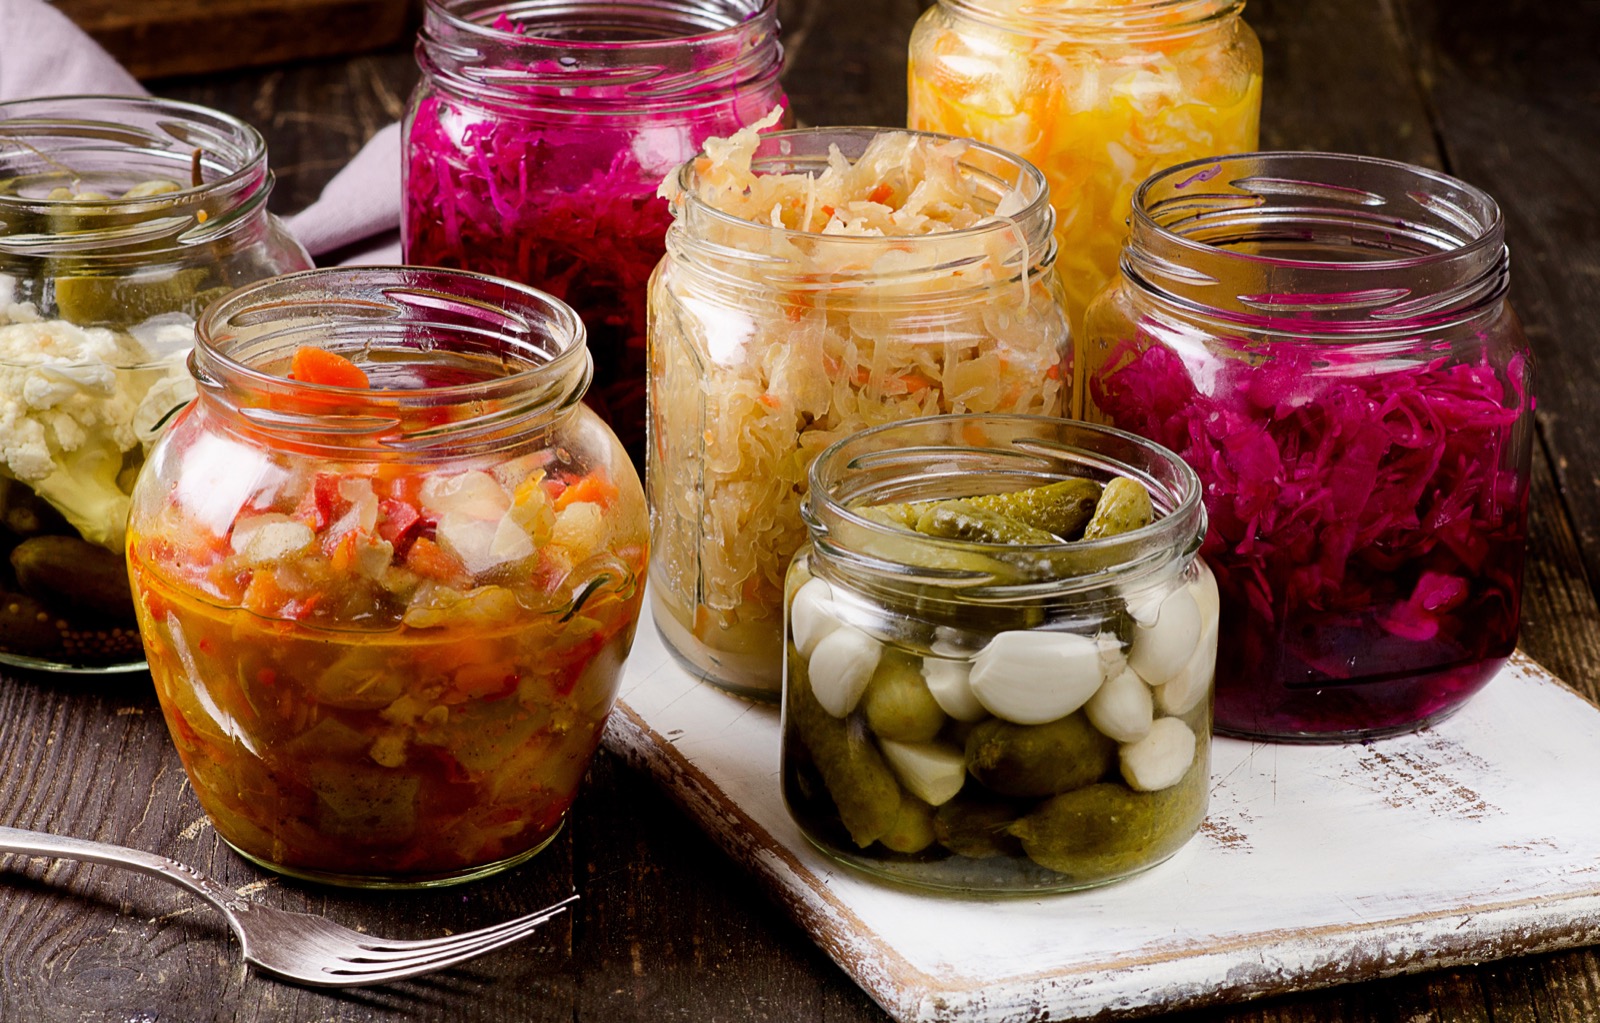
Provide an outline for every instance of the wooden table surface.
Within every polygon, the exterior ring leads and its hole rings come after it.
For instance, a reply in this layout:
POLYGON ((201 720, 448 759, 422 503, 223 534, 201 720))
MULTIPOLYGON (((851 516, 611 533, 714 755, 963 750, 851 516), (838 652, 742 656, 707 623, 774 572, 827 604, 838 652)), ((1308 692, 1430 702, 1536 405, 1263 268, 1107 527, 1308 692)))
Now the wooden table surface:
MULTIPOLYGON (((229 851, 204 821, 167 736, 147 676, 104 682, 10 674, 0 681, 0 822, 160 850, 275 905, 319 912, 378 933, 413 937, 488 923, 579 890, 581 906, 528 943, 433 980, 340 994, 297 988, 249 974, 217 917, 173 887, 105 867, 11 859, 0 878, 0 1021, 393 1020, 666 1021, 775 1020, 880 1021, 887 1018, 748 878, 732 867, 651 784, 602 752, 563 836, 531 864, 492 881, 430 893, 359 894, 303 886, 269 877, 229 851)), ((1600 384, 1600 211, 1592 178, 1600 158, 1600 9, 1593 0, 1251 0, 1246 13, 1267 51, 1263 148, 1346 150, 1440 167, 1488 189, 1504 206, 1514 261, 1512 296, 1539 358, 1539 408, 1523 648, 1593 700, 1600 700, 1600 433, 1592 425, 1600 384)), ((208 78, 150 83, 155 92, 231 110, 264 130, 279 177, 275 209, 301 208, 372 132, 399 115, 416 74, 408 48, 388 53, 208 78)), ((1176 1023, 1204 1021, 1431 1023, 1600 1019, 1600 949, 1580 949, 1163 1017, 1176 1023)), ((904 46, 920 0, 783 0, 788 91, 802 123, 900 124, 904 115, 904 46)))

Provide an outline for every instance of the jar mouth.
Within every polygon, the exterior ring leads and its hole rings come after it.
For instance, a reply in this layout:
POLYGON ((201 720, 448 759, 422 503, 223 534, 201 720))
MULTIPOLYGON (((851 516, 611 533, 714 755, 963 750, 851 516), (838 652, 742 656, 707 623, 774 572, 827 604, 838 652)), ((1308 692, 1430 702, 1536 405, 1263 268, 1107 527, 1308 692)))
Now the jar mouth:
POLYGON ((678 171, 668 246, 692 249, 699 260, 740 266, 740 274, 775 279, 799 278, 799 289, 828 289, 849 281, 916 284, 994 260, 993 244, 1000 242, 1007 248, 1000 261, 1010 275, 1025 276, 1054 263, 1054 213, 1043 173, 1027 160, 991 145, 940 133, 888 128, 853 126, 785 130, 761 134, 751 158, 750 171, 757 175, 804 173, 814 178, 827 169, 834 149, 854 163, 879 136, 900 135, 931 144, 961 146, 960 174, 991 212, 972 227, 909 235, 849 235, 797 230, 765 223, 722 210, 702 195, 699 158, 685 162, 678 171), (833 264, 825 279, 816 279, 819 258, 833 264), (890 250, 896 255, 892 262, 872 257, 890 250))
POLYGON ((1443 173, 1390 160, 1331 153, 1263 152, 1206 158, 1168 168, 1148 178, 1135 191, 1129 241, 1123 251, 1122 266, 1129 279, 1177 303, 1221 319, 1291 329, 1296 322, 1319 325, 1336 333, 1403 330, 1475 314, 1503 297, 1509 269, 1501 210, 1486 192, 1443 173))
POLYGON ((1113 39, 1135 40, 1174 37, 1206 31, 1217 23, 1240 15, 1246 0, 1112 0, 1066 5, 1048 2, 1018 2, 1014 0, 940 0, 964 15, 1014 32, 1021 26, 1060 38, 1085 42, 1113 39))
POLYGON ((209 242, 239 227, 265 203, 272 187, 264 138, 245 121, 201 106, 169 100, 126 96, 80 95, 0 102, 0 185, 13 194, 0 193, 0 252, 32 256, 66 255, 89 260, 114 256, 131 247, 190 246, 209 242), (178 190, 144 195, 111 195, 102 188, 122 193, 141 183, 158 180, 178 184, 178 190), (108 197, 50 199, 49 190, 59 187, 108 197))
POLYGON ((580 403, 592 373, 582 322, 570 307, 542 291, 502 279, 462 271, 405 267, 321 268, 282 276, 238 289, 209 306, 199 319, 190 367, 202 394, 232 409, 255 430, 296 435, 296 443, 407 452, 447 446, 452 454, 476 453, 524 442, 539 420, 552 420, 580 403), (373 386, 364 388, 295 381, 288 376, 295 352, 304 346, 323 348, 362 366, 373 386))
POLYGON ((1126 582, 1198 551, 1207 523, 1200 478, 1178 455, 1142 437, 1110 427, 1043 416, 984 414, 954 414, 893 423, 864 430, 834 443, 814 460, 808 475, 809 491, 801 510, 814 542, 841 563, 904 584, 961 588, 965 598, 988 593, 1001 600, 1042 589, 1053 593, 1104 588, 1110 581, 1126 582), (1124 475, 1146 486, 1158 515, 1145 527, 1105 538, 1027 545, 983 543, 914 534, 860 513, 866 505, 967 497, 1051 483, 1073 475, 1104 481, 1124 475), (960 565, 971 554, 1005 566, 1003 574, 960 565), (897 543, 907 557, 884 557, 897 543))
POLYGON ((647 111, 655 113, 683 112, 726 102, 729 91, 760 86, 776 78, 781 66, 776 0, 613 0, 599 3, 570 0, 427 0, 417 47, 417 62, 432 80, 460 96, 476 102, 506 103, 568 115, 579 101, 586 116, 647 111))

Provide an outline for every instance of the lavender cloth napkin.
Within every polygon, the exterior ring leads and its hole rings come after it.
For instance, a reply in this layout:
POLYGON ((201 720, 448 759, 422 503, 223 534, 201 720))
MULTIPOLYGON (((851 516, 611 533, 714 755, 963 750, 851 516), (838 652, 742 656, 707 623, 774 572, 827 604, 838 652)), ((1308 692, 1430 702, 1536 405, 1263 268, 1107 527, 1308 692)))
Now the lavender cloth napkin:
MULTIPOLYGON (((344 264, 399 263, 400 245, 392 236, 400 220, 400 137, 397 123, 378 132, 341 172, 331 180, 317 201, 287 221, 290 229, 314 257, 338 251, 344 264), (361 248, 365 240, 373 240, 374 247, 361 248)), ((90 37, 44 0, 0 0, 0 101, 73 94, 146 94, 142 86, 90 37)))

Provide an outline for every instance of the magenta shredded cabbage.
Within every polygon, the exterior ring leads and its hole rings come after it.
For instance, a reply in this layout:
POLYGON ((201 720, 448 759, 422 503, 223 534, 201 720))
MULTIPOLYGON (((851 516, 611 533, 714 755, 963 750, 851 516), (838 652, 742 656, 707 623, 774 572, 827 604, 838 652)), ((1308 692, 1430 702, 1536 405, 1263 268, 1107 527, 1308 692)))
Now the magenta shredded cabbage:
POLYGON ((1518 354, 1498 373, 1487 358, 1374 362, 1371 355, 1330 354, 1328 346, 1284 343, 1223 359, 1205 352, 1191 369, 1173 348, 1131 340, 1119 346, 1089 382, 1093 402, 1114 424, 1157 441, 1182 456, 1200 474, 1211 524, 1202 552, 1216 574, 1224 605, 1218 672, 1218 723, 1245 732, 1328 732, 1373 729, 1427 718, 1484 684, 1515 645, 1525 541, 1531 366, 1518 354))

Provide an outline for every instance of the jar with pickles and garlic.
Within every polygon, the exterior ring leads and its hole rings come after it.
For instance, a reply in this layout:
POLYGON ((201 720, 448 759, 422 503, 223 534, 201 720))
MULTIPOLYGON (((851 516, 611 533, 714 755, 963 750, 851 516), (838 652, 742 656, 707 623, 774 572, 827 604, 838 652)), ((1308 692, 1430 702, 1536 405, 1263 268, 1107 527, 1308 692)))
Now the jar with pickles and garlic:
POLYGON ((973 415, 934 417, 867 430, 834 444, 813 463, 804 514, 810 541, 794 558, 786 582, 786 651, 782 767, 785 804, 805 836, 833 859, 900 884, 956 892, 1043 892, 1095 886, 1128 876, 1171 856, 1195 833, 1207 808, 1212 684, 1218 629, 1218 594, 1210 572, 1196 555, 1207 526, 1198 477, 1176 455, 1150 442, 1113 429, 1046 417, 973 415))
POLYGON ((123 544, 133 482, 152 443, 173 412, 194 396, 185 360, 193 343, 195 319, 210 300, 237 285, 312 265, 306 253, 265 209, 273 182, 262 137, 242 121, 201 107, 151 98, 74 96, 0 103, 0 662, 59 671, 108 672, 142 669, 145 664, 124 565, 123 544))
POLYGON ((1046 173, 1056 209, 1060 272, 1074 329, 1094 294, 1115 274, 1133 191, 1145 177, 1161 168, 1209 154, 1247 151, 1257 148, 1263 57, 1255 35, 1241 17, 1244 0, 1070 0, 1025 4, 1015 0, 941 0, 917 22, 910 44, 908 125, 973 138, 1019 153, 1046 173))
POLYGON ((774 700, 781 686, 783 578, 790 558, 806 539, 800 509, 812 460, 832 442, 868 427, 937 413, 1061 413, 1070 402, 1070 343, 1055 273, 1052 222, 1043 177, 1025 162, 986 145, 921 133, 868 129, 818 129, 757 135, 763 124, 713 143, 666 185, 675 219, 651 286, 649 494, 652 512, 652 613, 670 649, 700 677, 743 695, 774 700))

